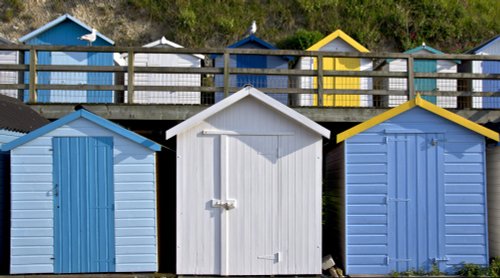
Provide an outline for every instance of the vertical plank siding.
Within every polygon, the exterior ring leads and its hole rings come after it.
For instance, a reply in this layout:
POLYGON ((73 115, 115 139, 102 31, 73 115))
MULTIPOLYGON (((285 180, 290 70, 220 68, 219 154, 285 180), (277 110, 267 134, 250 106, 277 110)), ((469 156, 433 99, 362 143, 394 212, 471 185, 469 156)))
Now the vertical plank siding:
POLYGON ((177 274, 223 274, 221 258, 229 258, 228 275, 317 274, 321 273, 321 181, 322 141, 319 135, 312 133, 296 123, 284 117, 252 98, 246 98, 212 116, 198 125, 179 134, 177 140, 177 274), (251 206, 260 209, 251 211, 242 209, 243 216, 237 222, 231 215, 240 208, 221 213, 219 208, 212 208, 211 199, 221 196, 221 144, 221 135, 199 135, 204 129, 244 132, 256 134, 290 133, 294 136, 272 136, 278 145, 278 150, 256 150, 248 140, 239 136, 228 136, 230 150, 242 152, 246 158, 231 157, 230 170, 243 169, 236 172, 243 178, 247 177, 249 182, 253 177, 271 175, 276 178, 273 191, 260 198, 255 197, 257 187, 252 186, 242 189, 234 184, 229 184, 229 197, 237 197, 237 206, 252 202, 251 206), (256 212, 265 209, 275 223, 270 228, 273 232, 251 241, 252 231, 264 223, 255 226, 251 224, 264 219, 256 212), (228 214, 231 235, 247 241, 239 243, 229 240, 225 250, 221 244, 221 221, 224 213, 228 214), (278 158, 272 163, 275 172, 255 166, 245 159, 271 159, 278 151, 278 158), (268 253, 262 252, 267 245, 274 247, 268 253), (252 245, 246 250, 237 247, 240 245, 252 245), (260 153, 267 158, 250 155, 260 153), (226 249, 230 257, 223 256, 226 249), (279 263, 275 256, 279 252, 279 263))
MULTIPOLYGON (((18 51, 0 51, 0 64, 19 64, 19 55, 18 51)), ((18 84, 18 72, 14 71, 11 72, 7 71, 0 71, 0 84, 18 84)), ((1 89, 0 94, 6 95, 14 98, 18 98, 18 91, 16 90, 1 89)))
POLYGON ((115 240, 116 272, 127 272, 157 271, 156 196, 155 189, 155 154, 149 150, 107 130, 84 119, 78 119, 14 149, 11 153, 12 181, 11 205, 12 209, 11 248, 11 273, 54 273, 54 242, 53 179, 52 138, 63 136, 104 136, 113 137, 115 221, 115 240))
POLYGON ((475 263, 484 265, 488 263, 488 246, 486 213, 485 144, 483 137, 419 108, 416 108, 397 116, 346 140, 345 146, 346 210, 346 258, 345 265, 347 274, 387 274, 393 271, 403 271, 412 268, 430 270, 433 260, 443 271, 454 272, 456 266, 463 262, 475 263), (417 181, 418 191, 413 193, 398 189, 391 185, 417 181), (392 225, 401 221, 416 221, 418 229, 401 230, 407 225, 392 225), (435 140, 434 148, 442 150, 442 154, 433 155, 422 153, 423 147, 431 151, 431 140, 435 140), (394 246, 402 249, 402 244, 408 244, 410 252, 405 255, 397 255, 399 251, 394 246), (404 165, 403 160, 410 162, 408 168, 392 169, 396 165, 404 165), (430 249, 423 249, 418 242, 427 243, 430 249), (391 130, 404 133, 390 137, 391 130), (435 230, 426 232, 422 230, 427 226, 435 230), (392 159, 403 159, 400 163, 390 162, 392 159), (436 165, 427 170, 425 165, 436 165), (431 217, 431 209, 435 212, 435 216, 431 217), (397 237, 398 243, 390 242, 397 237), (404 235, 408 235, 408 241, 404 240, 404 235), (429 197, 419 197, 429 193, 429 197), (417 199, 409 198, 414 194, 417 199), (414 141, 410 138, 416 138, 420 141, 414 141), (418 244, 412 247, 412 242, 418 244), (409 238, 416 238, 417 242, 409 238))

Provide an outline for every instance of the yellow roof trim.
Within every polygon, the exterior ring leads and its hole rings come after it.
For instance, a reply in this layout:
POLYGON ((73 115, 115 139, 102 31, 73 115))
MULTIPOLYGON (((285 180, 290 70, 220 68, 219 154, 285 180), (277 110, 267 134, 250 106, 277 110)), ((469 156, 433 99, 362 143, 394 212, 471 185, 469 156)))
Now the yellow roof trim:
POLYGON ((338 29, 307 49, 307 51, 320 51, 320 49, 330 42, 338 38, 340 38, 350 45, 351 46, 360 52, 369 52, 369 50, 355 40, 345 33, 342 30, 338 29))
POLYGON ((396 116, 417 106, 464 127, 491 139, 496 141, 500 141, 500 135, 496 132, 471 121, 447 110, 437 106, 432 103, 425 100, 418 94, 416 98, 400 105, 351 128, 337 135, 337 144, 357 134, 396 116))

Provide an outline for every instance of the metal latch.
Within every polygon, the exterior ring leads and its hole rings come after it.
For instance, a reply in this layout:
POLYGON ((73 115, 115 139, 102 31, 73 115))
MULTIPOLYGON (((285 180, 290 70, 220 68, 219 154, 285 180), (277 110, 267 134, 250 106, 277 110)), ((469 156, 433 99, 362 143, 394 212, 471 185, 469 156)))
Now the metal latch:
POLYGON ((281 260, 281 254, 282 253, 278 252, 277 253, 270 255, 257 256, 258 259, 269 260, 273 260, 275 262, 280 262, 281 260))
POLYGON ((449 259, 447 257, 443 257, 441 258, 435 258, 433 259, 435 263, 448 261, 449 259))
POLYGON ((409 202, 410 200, 411 199, 397 198, 386 198, 386 204, 390 203, 389 202, 389 201, 400 202, 409 202))
POLYGON ((220 200, 216 199, 213 199, 212 202, 212 207, 217 208, 222 208, 226 210, 228 210, 236 208, 236 200, 228 200, 224 202, 220 200))
POLYGON ((405 259, 391 258, 388 256, 387 255, 386 260, 388 265, 391 261, 398 262, 405 262, 412 261, 412 259, 405 259))

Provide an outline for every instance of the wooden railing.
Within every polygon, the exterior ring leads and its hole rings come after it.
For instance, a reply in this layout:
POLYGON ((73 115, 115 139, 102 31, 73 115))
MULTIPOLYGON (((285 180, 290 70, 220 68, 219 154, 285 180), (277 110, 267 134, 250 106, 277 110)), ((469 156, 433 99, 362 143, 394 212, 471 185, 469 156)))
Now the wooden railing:
MULTIPOLYGON (((308 77, 317 77, 314 88, 301 88, 296 85, 291 85, 285 88, 275 88, 271 86, 261 89, 267 93, 302 94, 317 94, 317 106, 323 106, 324 94, 361 95, 384 96, 406 96, 412 99, 415 95, 415 79, 446 79, 463 81, 478 80, 500 80, 500 74, 456 73, 431 73, 415 72, 413 65, 416 60, 446 60, 466 62, 471 61, 495 61, 500 62, 500 55, 473 55, 457 54, 451 55, 384 53, 357 53, 309 51, 275 50, 241 49, 216 49, 158 48, 126 47, 90 47, 5 45, 0 47, 0 51, 19 51, 20 64, 0 64, 0 71, 18 71, 19 80, 18 84, 0 84, 0 89, 9 89, 18 90, 18 95, 21 99, 27 91, 29 95, 28 103, 37 103, 37 90, 106 90, 127 92, 127 99, 123 100, 130 104, 134 103, 134 92, 139 91, 173 91, 186 92, 195 91, 204 93, 221 92, 226 96, 240 89, 230 85, 230 75, 244 74, 274 76, 285 76, 289 78, 308 77), (128 53, 128 65, 102 66, 53 65, 37 64, 37 55, 39 51, 128 53), (276 69, 238 68, 230 67, 230 58, 241 54, 297 57, 314 57, 317 62, 317 69, 276 69), (37 75, 42 72, 104 72, 128 75, 128 82, 121 84, 38 84, 37 75), (217 86, 211 82, 207 82, 198 86, 170 86, 154 85, 148 86, 135 84, 134 76, 139 73, 184 74, 199 74, 208 78, 218 75, 222 76, 223 86, 217 86), (401 59, 406 61, 407 68, 405 72, 394 72, 377 70, 365 71, 323 70, 323 61, 325 57, 370 59, 375 67, 390 59, 401 59), (134 58, 137 53, 186 54, 201 54, 206 55, 205 66, 199 68, 193 67, 152 67, 134 66, 134 58), (322 81, 328 77, 360 77, 376 79, 406 78, 406 90, 390 90, 386 88, 358 89, 338 89, 326 88, 322 81), (223 67, 214 67, 209 55, 218 55, 224 58, 223 67), (23 61, 24 53, 29 52, 29 61, 23 61), (24 80, 24 72, 29 72, 29 80, 24 80)), ((468 88, 461 88, 456 91, 441 91, 419 92, 423 95, 467 97, 478 96, 495 96, 495 92, 476 92, 468 88)))

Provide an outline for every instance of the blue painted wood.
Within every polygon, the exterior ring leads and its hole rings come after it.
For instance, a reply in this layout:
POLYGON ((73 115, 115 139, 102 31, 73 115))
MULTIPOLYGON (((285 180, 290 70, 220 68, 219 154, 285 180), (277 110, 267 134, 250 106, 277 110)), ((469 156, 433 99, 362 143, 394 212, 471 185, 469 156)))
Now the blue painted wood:
MULTIPOLYGON (((420 72, 424 73, 426 72, 433 73, 437 72, 437 60, 415 60, 414 65, 414 72, 420 72)), ((436 79, 431 79, 415 78, 415 91, 432 91, 437 89, 436 79)), ((423 96, 423 98, 435 104, 436 102, 436 96, 423 96)))
POLYGON ((389 193, 387 197, 389 219, 388 224, 389 252, 388 259, 389 271, 406 271, 410 269, 422 269, 429 272, 435 262, 442 271, 446 270, 442 262, 434 259, 444 257, 445 244, 444 233, 444 204, 443 200, 444 184, 438 173, 442 168, 438 162, 442 161, 443 149, 440 144, 432 145, 432 140, 442 141, 444 137, 442 134, 397 134, 388 136, 389 148, 388 152, 389 158, 389 193))
POLYGON ((113 137, 53 137, 54 185, 54 273, 115 272, 114 204, 113 173, 113 137))
MULTIPOLYGON (((76 39, 85 34, 89 33, 88 29, 71 20, 68 19, 26 40, 25 43, 29 45, 59 45, 80 46, 87 45, 86 41, 76 39)), ((85 84, 112 85, 114 81, 113 73, 90 73, 86 74, 82 73, 66 72, 39 72, 37 77, 39 84, 51 84, 48 82, 59 82, 54 84, 85 84)), ((102 103, 109 103, 113 102, 113 91, 86 91, 87 96, 82 99, 78 97, 71 99, 72 94, 80 95, 81 91, 42 90, 44 91, 38 91, 38 102, 79 102, 102 103)), ((53 59, 57 64, 76 65, 107 66, 113 65, 113 53, 87 53, 88 59, 78 61, 74 59, 75 55, 70 53, 65 53, 66 58, 62 55, 52 58, 49 52, 40 52, 38 55, 39 64, 53 64, 53 59)), ((93 46, 111 46, 109 42, 98 36, 95 42, 92 43, 93 46)), ((29 55, 24 59, 29 63, 29 55)), ((25 92, 25 101, 27 97, 25 92)))
POLYGON ((161 150, 161 146, 155 142, 128 130, 110 121, 96 115, 83 109, 81 109, 65 116, 40 128, 29 133, 11 142, 2 145, 2 151, 9 151, 14 148, 33 140, 41 136, 81 117, 86 119, 100 126, 116 133, 128 139, 154 151, 158 151, 161 150))
POLYGON ((387 274, 393 271, 405 271, 415 267, 429 270, 435 259, 441 270, 452 274, 460 262, 472 262, 484 265, 488 263, 487 223, 486 217, 485 138, 480 135, 420 108, 414 108, 346 140, 345 144, 346 240, 345 266, 347 274, 387 274), (436 146, 431 145, 432 139, 436 139, 436 146), (386 260, 380 265, 380 259, 386 260))
MULTIPOLYGON (((237 63, 237 68, 267 68, 267 57, 263 55, 238 55, 236 59, 237 63)), ((263 88, 267 87, 267 79, 265 75, 243 75, 239 74, 241 75, 237 75, 237 87, 242 87, 248 84, 254 87, 259 88, 263 88)))
MULTIPOLYGON (((500 62, 494 61, 482 61, 481 65, 483 73, 492 73, 496 74, 500 73, 500 62)), ((483 92, 500 92, 500 81, 496 80, 483 80, 483 92)), ((483 97, 482 102, 482 108, 487 108, 496 109, 500 108, 500 97, 483 97)))
POLYGON ((10 215, 9 207, 10 195, 10 156, 9 152, 4 152, 0 151, 0 274, 8 274, 9 264, 9 246, 8 241, 10 225, 9 217, 10 215))

